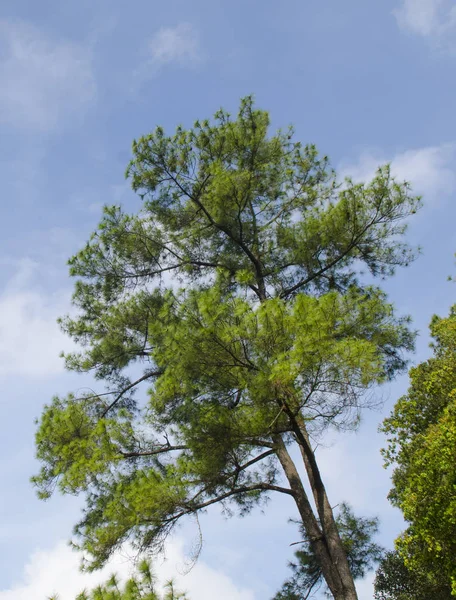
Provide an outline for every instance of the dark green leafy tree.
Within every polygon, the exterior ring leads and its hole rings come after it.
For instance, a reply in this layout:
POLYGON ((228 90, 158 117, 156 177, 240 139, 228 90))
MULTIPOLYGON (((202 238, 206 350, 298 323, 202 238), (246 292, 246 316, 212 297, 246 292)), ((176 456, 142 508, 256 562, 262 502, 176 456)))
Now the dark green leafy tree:
POLYGON ((116 206, 105 208, 103 219, 85 248, 70 260, 70 274, 77 278, 73 300, 78 314, 61 320, 63 330, 82 346, 82 352, 65 356, 68 369, 92 374, 107 385, 107 391, 55 398, 43 411, 35 441, 42 468, 34 480, 42 497, 47 498, 57 486, 61 492, 86 495, 85 515, 75 528, 75 542, 91 556, 90 568, 99 568, 126 539, 145 549, 160 545, 179 520, 216 504, 246 513, 273 493, 283 494, 295 504, 334 599, 356 599, 353 579, 311 442, 328 427, 351 428, 358 424, 361 409, 370 403, 369 389, 404 368, 403 351, 413 348, 413 337, 406 319, 399 319, 379 288, 361 285, 360 268, 367 268, 373 276, 386 277, 413 258, 413 253, 401 240, 405 218, 416 211, 420 200, 412 196, 407 184, 393 181, 388 167, 380 168, 371 184, 337 183, 326 158, 318 155, 315 147, 294 142, 292 130, 269 135, 269 114, 254 107, 251 98, 245 98, 236 119, 219 110, 213 122, 204 121, 167 137, 161 127, 135 142, 127 175, 144 202, 138 214, 129 215, 116 206), (298 446, 316 505, 315 512, 289 448, 298 446), (147 400, 141 403, 133 393, 143 381, 148 385, 147 400))
MULTIPOLYGON (((352 510, 346 503, 342 503, 336 519, 337 526, 347 557, 352 575, 355 580, 361 578, 379 562, 383 554, 383 548, 373 541, 373 538, 378 531, 378 518, 360 518, 355 516, 352 510)), ((321 566, 314 552, 304 527, 300 526, 303 537, 302 546, 295 554, 295 560, 290 563, 292 574, 290 578, 285 581, 280 590, 275 596, 273 600, 306 600, 311 597, 325 584, 321 566)))
MULTIPOLYGON (((149 562, 144 560, 139 563, 137 570, 137 574, 130 578, 123 586, 116 575, 112 575, 106 583, 96 587, 90 591, 85 590, 78 595, 76 600, 189 600, 186 595, 176 590, 174 583, 170 581, 165 584, 163 595, 158 592, 154 575, 149 562)), ((58 600, 58 596, 48 599, 51 600, 58 600)))
POLYGON ((450 600, 455 597, 451 595, 451 586, 448 582, 448 579, 440 574, 432 573, 422 569, 407 567, 401 555, 396 551, 392 552, 388 552, 381 561, 377 571, 374 585, 375 589, 374 600, 450 600))
POLYGON ((441 582, 444 577, 448 586, 453 585, 453 594, 456 595, 456 373, 456 305, 447 318, 433 317, 430 328, 433 339, 433 357, 410 370, 410 386, 406 395, 399 399, 391 416, 383 422, 383 430, 388 436, 388 446, 384 453, 386 464, 394 464, 393 487, 389 496, 393 504, 401 509, 410 527, 396 540, 397 547, 407 567, 413 571, 424 572, 441 582))

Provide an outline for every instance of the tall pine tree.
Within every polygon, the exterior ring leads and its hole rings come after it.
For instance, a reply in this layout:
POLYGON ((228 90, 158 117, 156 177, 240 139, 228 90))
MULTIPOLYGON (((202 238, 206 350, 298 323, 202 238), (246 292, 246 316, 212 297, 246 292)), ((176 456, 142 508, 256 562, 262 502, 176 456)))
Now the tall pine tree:
POLYGON ((311 442, 329 427, 350 428, 357 426, 361 409, 369 403, 368 388, 390 378, 404 367, 403 351, 412 349, 413 337, 406 319, 398 318, 380 289, 362 284, 361 270, 366 267, 373 276, 387 277, 415 255, 401 240, 406 218, 420 206, 407 184, 394 181, 388 167, 380 168, 370 184, 338 183, 326 157, 320 157, 314 146, 294 142, 292 130, 269 135, 269 116, 246 97, 235 120, 220 110, 212 122, 204 121, 168 137, 161 127, 135 142, 127 175, 144 202, 140 213, 131 215, 116 206, 105 208, 102 221, 84 249, 70 260, 71 275, 77 279, 73 301, 78 315, 62 319, 62 329, 83 347, 81 352, 65 356, 69 370, 91 373, 108 387, 104 392, 54 398, 41 415, 36 442, 42 469, 34 480, 44 498, 57 487, 64 493, 83 493, 87 502, 83 517, 75 528, 76 542, 92 557, 91 568, 98 568, 127 539, 144 548, 160 545, 179 520, 216 504, 236 506, 244 514, 273 493, 285 495, 295 506, 331 594, 338 600, 356 599, 353 577, 311 442), (292 447, 298 450, 312 491, 314 506, 307 493, 292 447), (145 402, 133 394, 143 381, 148 385, 145 402))

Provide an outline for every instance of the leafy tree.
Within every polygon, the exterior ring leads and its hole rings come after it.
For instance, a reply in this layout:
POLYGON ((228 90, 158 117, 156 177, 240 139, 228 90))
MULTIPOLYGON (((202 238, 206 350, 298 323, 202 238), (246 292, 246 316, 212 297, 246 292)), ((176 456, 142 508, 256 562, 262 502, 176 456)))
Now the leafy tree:
POLYGON ((394 505, 399 506, 410 525, 396 542, 399 552, 408 568, 432 574, 440 582, 444 576, 456 595, 456 416, 456 306, 453 306, 447 318, 433 317, 430 328, 433 339, 433 356, 410 371, 410 386, 407 394, 398 401, 391 416, 383 422, 383 430, 388 436, 388 446, 384 453, 386 464, 396 464, 393 476, 393 487, 389 496, 394 505))
POLYGON ((64 493, 85 493, 86 506, 83 518, 75 528, 76 541, 92 558, 89 568, 98 568, 127 538, 143 549, 159 545, 180 519, 218 503, 228 510, 237 506, 243 515, 274 492, 286 495, 295 504, 334 599, 356 599, 354 583, 310 440, 328 427, 355 428, 362 407, 370 404, 366 391, 404 368, 403 352, 414 345, 407 319, 399 319, 379 288, 362 285, 359 276, 363 264, 375 276, 389 276, 398 265, 406 265, 415 255, 401 240, 405 218, 416 211, 420 200, 412 196, 407 184, 394 181, 387 166, 380 169, 371 183, 338 185, 325 157, 319 157, 315 148, 294 142, 292 130, 268 136, 269 116, 245 98, 236 119, 219 110, 214 122, 204 121, 187 130, 181 127, 170 137, 161 128, 133 143, 133 158, 126 172, 144 202, 141 212, 130 216, 115 206, 105 208, 102 221, 85 248, 70 260, 70 274, 77 278, 73 300, 78 316, 62 319, 62 329, 84 348, 65 357, 69 370, 92 373, 107 385, 108 391, 54 398, 42 414, 35 443, 42 468, 34 480, 42 497, 47 498, 56 486, 64 493), (288 447, 298 446, 317 507, 315 513, 288 447), (138 402, 133 393, 143 381, 149 386, 146 403, 138 402))
MULTIPOLYGON (((122 586, 117 576, 113 574, 106 583, 97 587, 90 591, 85 590, 78 595, 76 600, 188 600, 186 595, 176 590, 173 582, 170 581, 165 584, 164 593, 160 594, 156 589, 155 578, 149 562, 143 559, 138 566, 138 574, 132 577, 122 586)), ((58 600, 57 596, 48 600, 58 600)))
POLYGON ((448 582, 448 579, 427 571, 407 567, 401 555, 396 551, 392 552, 388 552, 381 561, 377 571, 374 585, 375 591, 374 597, 377 600, 451 600, 451 586, 448 582))
MULTIPOLYGON (((371 540, 378 531, 378 519, 359 518, 355 516, 352 510, 346 503, 342 503, 339 513, 336 518, 336 523, 347 557, 354 580, 363 577, 382 558, 383 548, 371 540)), ((293 575, 285 581, 280 591, 275 595, 273 600, 305 600, 318 590, 324 582, 322 570, 305 530, 301 525, 304 546, 295 553, 296 561, 289 564, 293 575)))

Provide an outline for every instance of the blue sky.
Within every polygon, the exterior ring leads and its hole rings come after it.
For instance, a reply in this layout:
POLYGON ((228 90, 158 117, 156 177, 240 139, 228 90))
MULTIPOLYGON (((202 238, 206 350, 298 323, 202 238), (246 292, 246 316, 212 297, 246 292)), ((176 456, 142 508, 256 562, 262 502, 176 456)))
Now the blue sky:
MULTIPOLYGON (((424 250, 418 261, 384 285, 400 312, 411 314, 420 334, 413 362, 429 356, 427 325, 433 313, 446 314, 455 297, 455 288, 445 278, 454 271, 456 205, 456 122, 454 116, 456 88, 456 5, 451 0, 327 0, 323 2, 254 0, 208 1, 81 0, 77 2, 3 0, 0 9, 0 380, 1 387, 0 492, 0 600, 43 598, 58 590, 63 600, 71 600, 88 581, 76 571, 77 559, 64 545, 81 508, 78 498, 56 498, 44 504, 36 499, 27 478, 36 470, 33 445, 34 419, 51 396, 91 383, 64 371, 58 353, 71 346, 55 325, 57 316, 69 310, 72 284, 67 275, 65 260, 83 244, 99 219, 102 205, 120 202, 133 211, 140 205, 122 176, 130 156, 131 140, 160 124, 169 129, 212 115, 221 105, 234 112, 241 96, 253 93, 259 106, 270 111, 274 128, 294 124, 298 140, 315 143, 341 173, 362 180, 370 177, 378 164, 388 161, 399 178, 406 178, 424 198, 424 208, 410 225, 409 240, 424 250)), ((205 543, 198 565, 180 581, 195 599, 262 600, 272 596, 286 574, 286 562, 297 534, 287 522, 294 508, 285 501, 272 501, 263 514, 227 521, 215 509, 201 519, 205 543)), ((382 517, 381 542, 389 546, 402 525, 400 515, 385 500, 390 485, 378 451, 383 441, 376 428, 408 383, 404 377, 379 392, 385 401, 383 411, 367 414, 358 434, 339 438, 331 434, 319 452, 333 503, 348 499, 360 513, 382 517)), ((157 563, 157 571, 167 575, 185 570, 185 556, 197 532, 190 523, 170 543, 166 564, 157 563)), ((371 599, 372 589, 370 578, 359 584, 360 600, 371 599)), ((115 564, 125 573, 131 566, 123 554, 115 564)))

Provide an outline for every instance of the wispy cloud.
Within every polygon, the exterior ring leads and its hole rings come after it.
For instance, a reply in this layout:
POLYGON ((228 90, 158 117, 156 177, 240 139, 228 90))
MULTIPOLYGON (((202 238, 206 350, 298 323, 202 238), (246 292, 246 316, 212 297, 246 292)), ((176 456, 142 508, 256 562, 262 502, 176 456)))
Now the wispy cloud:
POLYGON ((443 47, 450 48, 456 48, 456 7, 453 0, 402 0, 400 6, 393 11, 399 26, 403 29, 427 38, 443 47))
POLYGON ((52 129, 65 118, 74 118, 87 108, 96 96, 96 86, 92 66, 92 58, 90 49, 84 46, 66 41, 52 39, 34 26, 18 21, 0 20, 0 123, 41 131, 52 129))
POLYGON ((22 260, 15 274, 0 293, 0 378, 15 376, 36 377, 41 378, 55 375, 63 371, 63 360, 58 356, 62 350, 69 351, 73 346, 72 342, 62 334, 56 322, 57 318, 69 310, 69 296, 61 293, 47 295, 32 285, 33 277, 37 275, 37 264, 29 260, 22 260))
MULTIPOLYGON (((80 557, 70 549, 61 541, 54 548, 47 551, 38 551, 32 554, 25 568, 21 580, 7 589, 0 590, 0 600, 28 600, 32 598, 44 598, 53 593, 58 593, 59 600, 73 600, 82 589, 94 586, 105 580, 113 571, 119 573, 121 577, 128 577, 131 573, 133 564, 126 553, 118 553, 107 567, 101 572, 93 574, 82 574, 78 569, 80 557)), ((254 600, 253 592, 238 587, 228 576, 200 561, 196 565, 186 576, 179 575, 179 568, 185 560, 182 544, 178 539, 168 545, 166 562, 154 561, 159 581, 163 582, 170 578, 176 579, 177 586, 182 590, 187 590, 192 598, 203 600, 254 600)))
POLYGON ((165 66, 175 65, 186 68, 190 68, 200 64, 203 59, 203 55, 197 30, 189 23, 181 23, 174 27, 162 27, 152 35, 145 48, 143 61, 135 72, 136 83, 141 83, 152 77, 156 76, 165 66))
POLYGON ((388 162, 391 164, 392 174, 400 180, 406 180, 410 182, 415 192, 433 198, 438 196, 451 194, 456 188, 456 169, 455 165, 456 153, 456 144, 443 144, 441 145, 408 150, 390 157, 380 153, 372 152, 364 152, 354 164, 343 163, 339 169, 342 176, 349 176, 355 181, 367 181, 374 175, 377 167, 388 162))
POLYGON ((160 66, 173 62, 177 62, 183 64, 191 64, 199 61, 201 58, 198 36, 193 26, 188 23, 182 23, 173 28, 161 28, 152 38, 149 45, 151 60, 155 65, 160 66))

